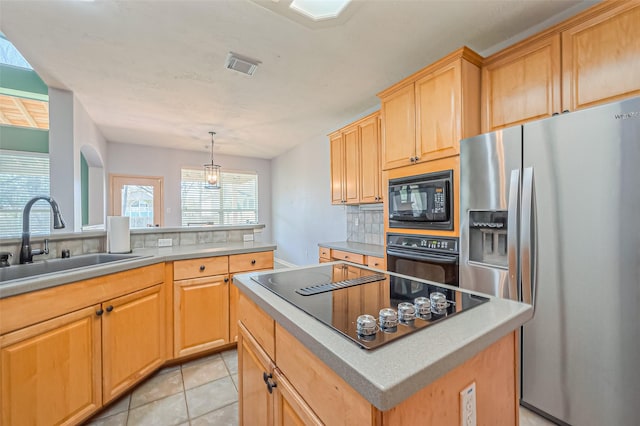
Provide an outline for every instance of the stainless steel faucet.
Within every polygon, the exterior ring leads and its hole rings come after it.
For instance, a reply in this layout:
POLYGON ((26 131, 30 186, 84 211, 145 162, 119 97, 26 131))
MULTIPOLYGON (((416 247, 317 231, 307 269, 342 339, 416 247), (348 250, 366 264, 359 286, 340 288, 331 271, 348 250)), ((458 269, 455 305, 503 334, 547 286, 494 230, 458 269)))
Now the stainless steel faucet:
POLYGON ((28 201, 23 210, 23 226, 22 239, 20 253, 20 264, 33 263, 33 255, 48 254, 48 240, 45 240, 44 249, 40 249, 32 250, 30 243, 30 215, 31 209, 34 203, 40 200, 47 201, 50 205, 53 212, 53 218, 54 222, 53 227, 55 229, 61 229, 65 227, 65 224, 56 201, 52 197, 44 196, 36 196, 28 201))

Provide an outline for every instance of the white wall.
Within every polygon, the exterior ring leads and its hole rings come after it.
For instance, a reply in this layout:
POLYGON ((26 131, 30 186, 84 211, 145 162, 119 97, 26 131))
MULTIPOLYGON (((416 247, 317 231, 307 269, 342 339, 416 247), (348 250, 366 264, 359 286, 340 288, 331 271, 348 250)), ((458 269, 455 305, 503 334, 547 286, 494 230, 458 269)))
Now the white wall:
MULTIPOLYGON (((107 160, 107 174, 124 174, 148 176, 164 176, 164 227, 181 227, 181 202, 180 198, 181 168, 185 167, 200 168, 210 160, 209 153, 183 150, 178 150, 109 142, 107 160)), ((271 211, 272 207, 271 176, 271 160, 231 156, 215 155, 216 164, 221 164, 223 170, 256 171, 258 175, 258 199, 259 222, 265 225, 261 239, 266 242, 272 241, 272 226, 271 211)))
POLYGON ((74 117, 73 110, 74 102, 72 92, 49 88, 49 113, 50 119, 49 142, 50 168, 50 194, 57 202, 67 227, 61 230, 52 230, 52 232, 70 232, 79 231, 81 226, 80 161, 78 152, 77 159, 74 150, 74 117))
POLYGON ((274 240, 277 245, 276 257, 297 265, 313 264, 318 262, 318 242, 346 241, 346 206, 331 206, 330 185, 330 155, 328 138, 319 135, 272 160, 273 232, 274 240))

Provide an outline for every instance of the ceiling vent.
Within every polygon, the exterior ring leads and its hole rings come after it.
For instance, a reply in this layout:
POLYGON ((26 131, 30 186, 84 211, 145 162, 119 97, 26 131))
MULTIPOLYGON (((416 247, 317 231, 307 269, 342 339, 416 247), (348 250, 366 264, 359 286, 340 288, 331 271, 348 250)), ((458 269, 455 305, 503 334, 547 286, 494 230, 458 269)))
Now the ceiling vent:
POLYGON ((229 52, 226 63, 226 68, 251 76, 254 74, 257 67, 261 62, 257 60, 240 55, 233 52, 229 52))

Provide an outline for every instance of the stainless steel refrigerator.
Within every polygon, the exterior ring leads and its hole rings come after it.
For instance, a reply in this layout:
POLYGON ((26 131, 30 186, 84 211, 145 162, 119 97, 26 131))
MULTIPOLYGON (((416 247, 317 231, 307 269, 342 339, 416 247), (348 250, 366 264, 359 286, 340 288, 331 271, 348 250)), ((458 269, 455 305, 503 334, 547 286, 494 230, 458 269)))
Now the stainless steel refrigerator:
POLYGON ((534 318, 523 326, 521 337, 521 403, 561 424, 582 425, 640 425, 640 97, 569 113, 471 138, 461 141, 461 170, 460 287, 536 304, 534 318))

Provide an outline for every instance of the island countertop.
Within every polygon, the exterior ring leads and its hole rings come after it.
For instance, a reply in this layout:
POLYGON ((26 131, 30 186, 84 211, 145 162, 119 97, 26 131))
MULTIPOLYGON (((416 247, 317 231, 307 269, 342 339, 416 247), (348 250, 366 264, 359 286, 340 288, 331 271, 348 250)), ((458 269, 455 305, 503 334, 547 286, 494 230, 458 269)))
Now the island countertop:
MULTIPOLYGON (((373 350, 365 350, 324 324, 251 279, 262 272, 234 275, 234 284, 253 301, 373 405, 383 411, 390 409, 488 347, 532 318, 534 309, 529 305, 489 296, 489 301, 466 312, 373 350)), ((312 271, 319 265, 294 269, 312 271)), ((470 291, 455 289, 466 293, 479 294, 470 291)), ((391 275, 401 275, 387 272, 391 275)))
MULTIPOLYGON (((62 271, 6 281, 0 281, 0 298, 4 298, 73 282, 124 271, 157 263, 179 260, 267 251, 276 250, 276 244, 251 241, 253 242, 231 242, 157 248, 150 248, 134 249, 131 254, 136 256, 134 258, 62 271)), ((12 267, 24 267, 24 265, 17 265, 12 267)))

